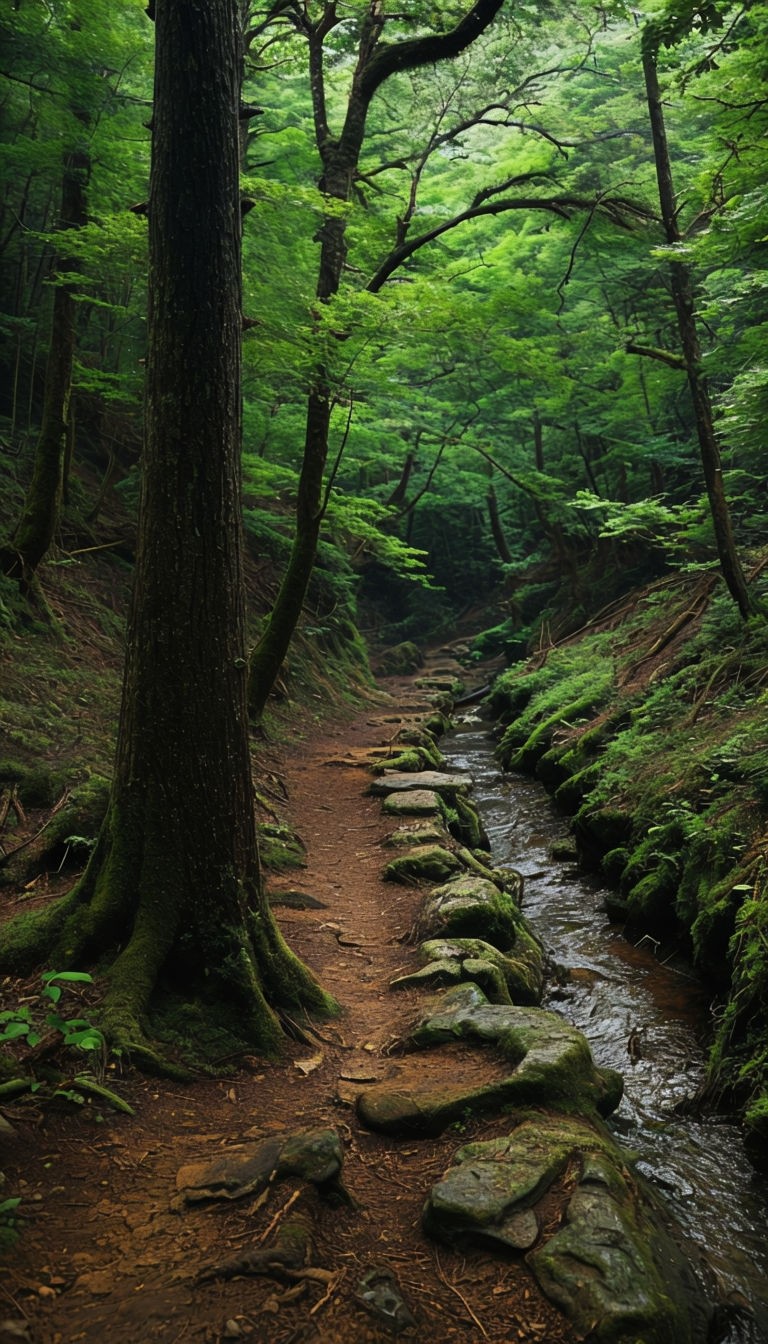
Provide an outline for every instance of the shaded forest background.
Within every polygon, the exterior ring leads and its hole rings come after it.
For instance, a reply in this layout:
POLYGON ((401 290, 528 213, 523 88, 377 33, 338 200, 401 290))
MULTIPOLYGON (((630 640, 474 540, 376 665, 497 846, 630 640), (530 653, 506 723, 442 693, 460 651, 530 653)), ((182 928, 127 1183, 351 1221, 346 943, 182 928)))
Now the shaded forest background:
MULTIPOLYGON (((300 625, 277 684, 277 696, 318 695, 368 678, 368 651, 441 638, 463 620, 478 630, 470 656, 520 660, 539 649, 539 667, 505 675, 497 692, 497 714, 511 722, 502 749, 506 765, 540 770, 574 813, 585 850, 621 886, 621 917, 679 933, 727 997, 715 1052, 716 1085, 739 1092, 757 1130, 767 1127, 765 1017, 768 976, 764 882, 766 644, 761 574, 765 556, 765 332, 766 5, 688 4, 657 13, 651 5, 504 5, 486 31, 454 59, 389 75, 372 93, 358 157, 339 186, 332 152, 350 118, 350 92, 373 17, 393 43, 460 22, 462 6, 405 5, 390 20, 375 6, 276 5, 268 11, 242 4, 245 61, 241 129, 243 240, 243 461, 251 642, 257 647, 296 544, 306 533, 300 477, 320 369, 329 413, 310 514, 322 525, 300 625), (702 386, 712 409, 735 565, 748 580, 742 608, 725 582, 702 455, 697 396, 702 386), (643 55, 658 66, 674 196, 671 216, 660 199, 643 55), (637 665, 667 647, 672 657, 640 695, 637 665), (686 346, 678 299, 683 275, 696 342, 686 346), (619 646, 608 629, 619 612, 628 617, 619 646), (597 644, 566 642, 593 622, 597 644), (318 649, 329 681, 319 690, 318 649)), ((0 637, 10 673, 8 779, 55 749, 50 706, 20 709, 23 675, 41 659, 64 718, 87 690, 64 670, 73 653, 60 602, 86 604, 95 639, 119 637, 132 562, 141 471, 153 31, 142 4, 23 3, 3 21, 2 388, 0 637)), ((68 743, 74 775, 108 774, 111 750, 84 722, 68 743)))

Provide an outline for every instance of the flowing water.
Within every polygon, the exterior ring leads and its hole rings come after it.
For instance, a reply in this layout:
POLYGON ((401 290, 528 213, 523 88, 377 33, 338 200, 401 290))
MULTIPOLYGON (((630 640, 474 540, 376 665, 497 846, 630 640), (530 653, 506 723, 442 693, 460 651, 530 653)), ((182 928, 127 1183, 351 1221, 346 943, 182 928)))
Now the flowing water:
POLYGON ((474 780, 474 797, 490 839, 494 863, 516 868, 525 877, 524 913, 562 973, 553 978, 546 1006, 563 1014, 587 1036, 597 1063, 619 1070, 625 1079, 625 1097, 610 1123, 617 1137, 635 1154, 637 1169, 660 1191, 678 1223, 692 1261, 707 1266, 704 1276, 724 1304, 714 1336, 722 1344, 768 1344, 768 1182, 749 1165, 737 1126, 717 1118, 703 1118, 678 1112, 696 1093, 704 1077, 705 1051, 700 1034, 709 1014, 705 989, 686 967, 664 960, 663 950, 647 936, 633 946, 607 918, 603 906, 606 890, 550 855, 552 844, 568 839, 567 825, 538 782, 521 776, 499 775, 487 724, 470 714, 441 746, 448 767, 469 772, 474 780))

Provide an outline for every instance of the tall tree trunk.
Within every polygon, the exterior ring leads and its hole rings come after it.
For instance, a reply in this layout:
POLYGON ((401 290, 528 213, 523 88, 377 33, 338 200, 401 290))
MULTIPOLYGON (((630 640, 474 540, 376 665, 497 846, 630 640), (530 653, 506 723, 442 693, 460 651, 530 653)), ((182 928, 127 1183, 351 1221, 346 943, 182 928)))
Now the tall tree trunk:
MULTIPOLYGON (((323 167, 319 188, 330 199, 348 204, 364 141, 368 110, 374 94, 390 75, 459 55, 491 24, 503 0, 478 0, 449 33, 394 43, 380 43, 385 17, 379 0, 370 0, 361 28, 357 59, 342 131, 338 137, 331 135, 326 106, 322 48, 327 35, 340 20, 334 3, 329 3, 315 25, 300 25, 309 42, 310 78, 317 146, 323 167)), ((328 450, 334 389, 331 371, 322 363, 316 368, 308 400, 303 462, 297 496, 296 531, 285 574, 266 627, 251 656, 248 695, 250 712, 257 721, 261 717, 296 627, 312 573, 323 516, 323 479, 328 450)), ((338 293, 347 253, 345 212, 324 217, 316 296, 324 305, 338 293)))
POLYGON ((219 1018, 231 1037, 263 1049, 274 1049, 281 1033, 275 1008, 330 1010, 332 1003, 282 941, 261 888, 248 737, 241 530, 240 431, 240 215, 238 181, 238 106, 241 57, 236 0, 157 0, 153 151, 149 206, 150 252, 146 433, 135 579, 130 614, 115 776, 108 814, 89 868, 78 887, 43 916, 32 938, 11 927, 0 940, 0 962, 21 964, 44 948, 58 967, 114 950, 103 1019, 111 1039, 157 1063, 147 1040, 148 1006, 161 973, 190 1001, 205 994, 207 1020, 219 1018))
POLYGON ((503 564, 513 564, 513 557, 509 549, 504 532, 499 514, 496 493, 492 483, 488 490, 486 497, 490 527, 498 555, 503 564))
MULTIPOLYGON (((746 618, 752 612, 752 604, 735 543, 730 510, 723 483, 720 449, 714 426, 708 387, 701 366, 701 354, 695 314, 694 289, 690 267, 684 260, 673 257, 670 261, 670 282, 695 420, 703 470, 721 569, 727 587, 742 616, 746 618)), ((644 45, 643 64, 662 220, 668 243, 675 244, 681 240, 657 69, 657 52, 644 45)))
MULTIPOLYGON (((36 447, 32 475, 21 512, 10 543, 1 553, 4 571, 28 584, 53 542, 60 515, 67 449, 70 434, 71 390, 75 348, 76 303, 72 284, 58 283, 54 286, 48 355, 46 363, 41 428, 36 447)), ((83 147, 67 154, 63 170, 60 227, 62 238, 54 266, 62 275, 77 268, 78 262, 67 255, 64 240, 67 231, 82 227, 87 221, 87 186, 90 170, 90 156, 83 147)))

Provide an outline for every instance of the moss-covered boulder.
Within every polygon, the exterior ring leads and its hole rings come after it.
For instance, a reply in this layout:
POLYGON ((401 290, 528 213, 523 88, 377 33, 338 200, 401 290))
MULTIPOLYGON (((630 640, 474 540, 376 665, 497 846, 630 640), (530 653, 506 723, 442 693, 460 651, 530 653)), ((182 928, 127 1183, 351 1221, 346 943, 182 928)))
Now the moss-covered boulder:
POLYGON ((475 1076, 464 1083, 456 1074, 455 1060, 446 1069, 454 1081, 439 1087, 424 1087, 395 1080, 370 1087, 358 1099, 358 1112, 363 1123, 381 1132, 404 1135, 436 1135, 456 1119, 508 1107, 540 1106, 552 1110, 562 1109, 585 1115, 608 1114, 618 1105, 622 1090, 621 1077, 610 1070, 597 1069, 584 1036, 556 1015, 540 1009, 492 1005, 477 984, 464 984, 443 993, 410 1034, 410 1044, 429 1049, 456 1040, 494 1046, 497 1054, 510 1066, 508 1071, 489 1061, 489 1081, 478 1083, 475 1076))
POLYGON ((543 984, 543 951, 532 935, 518 932, 514 949, 506 954, 482 940, 472 938, 436 939, 421 943, 420 954, 423 964, 418 971, 396 978, 391 985, 393 989, 417 987, 439 988, 462 982, 473 982, 479 985, 489 1002, 530 1005, 540 1002, 543 984))
POLYGON ((550 1188, 566 1171, 578 1151, 600 1143, 595 1130, 582 1122, 565 1117, 552 1117, 542 1114, 517 1126, 510 1135, 463 1146, 454 1156, 454 1164, 431 1189, 423 1214, 424 1229, 429 1235, 446 1242, 486 1241, 518 1249, 529 1249, 539 1237, 539 1220, 533 1209, 550 1188), (520 1241, 521 1226, 520 1214, 528 1212, 526 1240, 520 1241))
POLYGON ((524 1251, 543 1291, 574 1323, 579 1332, 602 1344, 684 1344, 704 1335, 705 1323, 693 1306, 699 1294, 693 1276, 659 1218, 654 1205, 627 1169, 621 1152, 599 1127, 572 1116, 539 1114, 527 1116, 508 1136, 466 1145, 455 1154, 453 1167, 432 1187, 422 1217, 427 1234, 450 1243, 478 1241, 524 1251), (545 1227, 554 1223, 552 1200, 559 1201, 562 1226, 547 1240, 545 1227), (543 1196, 548 1196, 546 1221, 538 1212, 543 1196), (556 1186, 567 1173, 571 1180, 556 1186))
POLYGON ((466 873, 435 889, 425 901, 419 919, 419 934, 424 939, 452 936, 478 938, 506 951, 514 945, 523 922, 518 907, 510 895, 488 879, 471 873, 466 873))
POLYGON ((527 1257, 543 1292, 563 1310, 579 1330, 600 1344, 687 1344, 707 1337, 700 1287, 650 1204, 643 1199, 636 1182, 617 1160, 617 1155, 604 1150, 583 1155, 581 1177, 568 1202, 564 1227, 527 1257))
POLYGON ((389 862, 384 869, 383 876, 385 880, 410 885, 435 881, 441 882, 462 868, 461 859, 453 852, 438 844, 429 844, 416 847, 389 862))
POLYGON ((614 1070, 599 1068, 594 1064, 586 1037, 557 1014, 537 1008, 490 1004, 477 985, 464 985, 444 993, 420 1020, 410 1034, 410 1040, 415 1046, 431 1047, 456 1039, 494 1046, 516 1068, 509 1080, 508 1099, 520 1106, 537 1105, 585 1114, 609 1115, 619 1103, 623 1089, 622 1079, 614 1070))
POLYGON ((409 641, 404 641, 385 650, 376 657, 376 669, 379 674, 387 676, 407 675, 418 670, 424 663, 424 657, 417 645, 409 641))
POLYGON ((389 835, 384 842, 386 847, 400 850, 419 846, 436 845, 444 844, 447 838, 447 833, 443 826, 425 824, 421 825, 400 827, 389 835))
POLYGON ((473 850, 491 851, 490 841, 477 809, 471 800, 461 793, 456 792, 452 797, 447 822, 450 833, 462 844, 473 850))

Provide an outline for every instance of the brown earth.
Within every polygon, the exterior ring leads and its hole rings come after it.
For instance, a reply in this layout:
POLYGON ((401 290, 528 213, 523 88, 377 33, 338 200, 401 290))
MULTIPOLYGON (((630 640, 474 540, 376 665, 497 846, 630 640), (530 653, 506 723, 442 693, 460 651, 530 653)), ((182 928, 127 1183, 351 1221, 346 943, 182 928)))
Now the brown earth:
MULTIPOLYGON (((111 1070, 104 1080, 136 1109, 133 1118, 93 1104, 60 1110, 31 1098, 4 1110, 17 1132, 2 1158, 7 1179, 1 1198, 21 1195, 21 1236, 6 1260, 0 1291, 0 1339, 46 1344, 237 1339, 350 1344, 389 1340, 393 1334, 355 1300, 362 1278, 373 1269, 390 1273, 415 1321, 401 1337, 435 1344, 481 1340, 502 1344, 575 1341, 579 1336, 539 1291, 522 1257, 439 1247, 422 1234, 420 1220, 425 1194, 449 1164, 459 1143, 508 1131, 509 1118, 470 1121, 437 1139, 399 1141, 370 1134, 359 1124, 352 1102, 365 1083, 402 1075, 437 1081, 491 1077, 498 1066, 491 1053, 456 1047, 407 1056, 396 1045, 415 1014, 418 995, 388 989, 393 976, 417 964, 409 935, 421 900, 418 890, 383 882, 384 840, 399 822, 384 816, 379 801, 368 796, 367 751, 391 743, 401 725, 428 706, 423 693, 403 680, 385 683, 391 698, 280 750, 265 747, 265 769, 287 794, 281 811, 306 846, 306 866, 269 881, 275 897, 299 890, 323 905, 305 909, 275 906, 286 938, 343 1006, 342 1016, 288 1045, 279 1064, 252 1058, 225 1078, 182 1085, 111 1070), (290 1179, 273 1183, 266 1198, 175 1207, 176 1173, 187 1163, 211 1158, 242 1140, 317 1124, 336 1128, 345 1143, 343 1182, 353 1203, 333 1205, 290 1179), (292 1208, 310 1211, 315 1228, 309 1265, 297 1273, 196 1281, 199 1275, 271 1243, 292 1208)), ((552 1226, 559 1217, 556 1191, 551 1198, 552 1226)))

